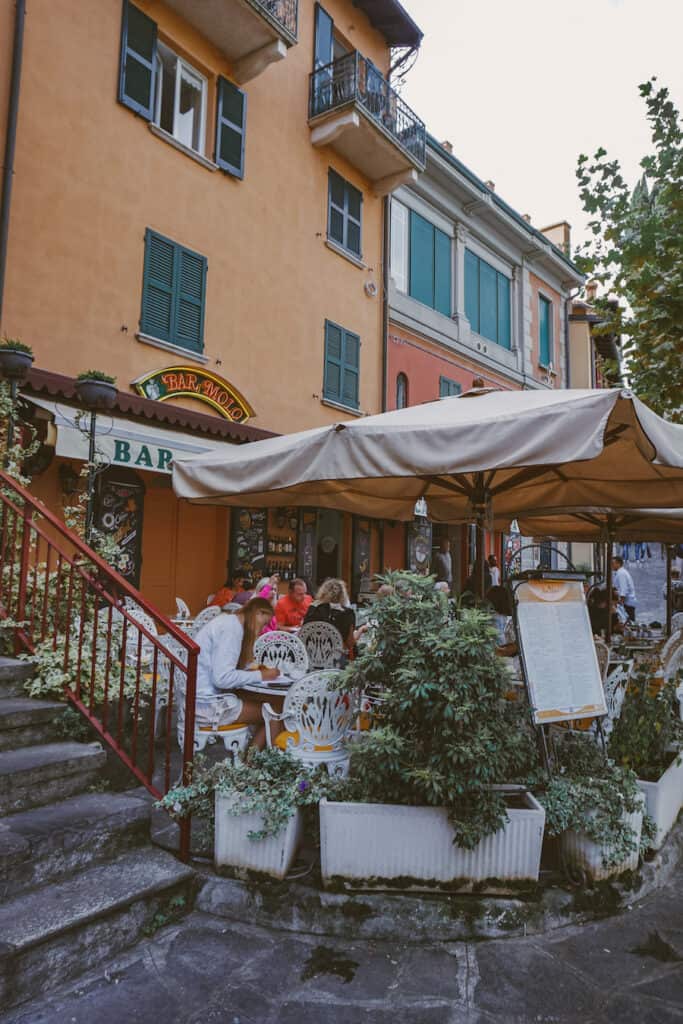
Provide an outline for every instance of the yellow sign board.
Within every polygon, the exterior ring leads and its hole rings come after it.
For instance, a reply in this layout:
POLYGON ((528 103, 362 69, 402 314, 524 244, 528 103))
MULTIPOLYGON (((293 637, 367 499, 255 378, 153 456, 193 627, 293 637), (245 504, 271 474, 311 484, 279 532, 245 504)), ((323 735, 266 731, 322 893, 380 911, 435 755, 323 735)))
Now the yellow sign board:
POLYGON ((179 365, 154 371, 139 378, 133 383, 140 396, 161 402, 174 398, 190 397, 209 405, 227 419, 237 423, 245 423, 254 414, 254 410, 236 388, 223 378, 213 373, 195 367, 179 365))

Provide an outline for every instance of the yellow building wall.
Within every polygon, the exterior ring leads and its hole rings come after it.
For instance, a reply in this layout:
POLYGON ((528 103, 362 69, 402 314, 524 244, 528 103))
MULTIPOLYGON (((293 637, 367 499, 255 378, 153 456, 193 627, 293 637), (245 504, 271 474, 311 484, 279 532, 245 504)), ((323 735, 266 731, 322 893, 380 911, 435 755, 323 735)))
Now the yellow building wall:
POLYGON ((587 322, 570 321, 569 332, 570 383, 572 388, 590 388, 594 387, 592 367, 592 343, 589 326, 587 322))
MULTIPOLYGON (((370 192, 367 181, 330 150, 313 148, 306 117, 313 48, 314 3, 300 0, 299 41, 281 61, 244 86, 248 98, 244 181, 210 170, 152 134, 145 121, 117 102, 122 0, 34 0, 28 7, 3 330, 34 347, 36 366, 71 375, 94 367, 114 374, 122 391, 141 374, 178 362, 178 356, 136 341, 141 303, 145 228, 149 227, 208 257, 208 273, 204 343, 208 366, 235 384, 257 410, 254 425, 281 432, 331 422, 345 414, 321 405, 325 317, 361 335, 360 409, 367 412, 381 409, 381 200, 370 192), (363 254, 364 270, 325 247, 329 166, 363 191, 363 254), (368 299, 363 286, 370 279, 378 285, 378 296, 368 299)), ((212 139, 215 75, 230 76, 230 67, 212 45, 157 0, 140 0, 139 6, 158 22, 159 34, 209 77, 207 139, 212 139)), ((326 6, 342 34, 380 67, 387 68, 385 40, 349 0, 331 0, 326 6)), ((3 56, 11 45, 14 0, 1 0, 0 45, 3 56)))

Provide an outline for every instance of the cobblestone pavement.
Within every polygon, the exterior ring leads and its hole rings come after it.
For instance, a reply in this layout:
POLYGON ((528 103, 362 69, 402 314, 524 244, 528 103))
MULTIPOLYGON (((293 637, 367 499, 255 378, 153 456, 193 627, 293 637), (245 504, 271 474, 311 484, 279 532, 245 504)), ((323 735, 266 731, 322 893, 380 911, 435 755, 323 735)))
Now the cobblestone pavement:
POLYGON ((671 1024, 683 1022, 683 877, 680 872, 673 883, 620 916, 542 936, 488 942, 423 945, 353 942, 265 930, 192 912, 180 925, 165 929, 127 956, 83 979, 70 990, 0 1018, 3 1024, 141 1024, 365 1024, 626 1024, 671 1024))
POLYGON ((649 544, 651 557, 637 563, 633 561, 634 545, 630 547, 631 560, 625 565, 633 578, 637 602, 636 611, 637 621, 647 623, 654 620, 664 623, 666 612, 664 593, 666 578, 666 562, 661 556, 659 543, 649 544))

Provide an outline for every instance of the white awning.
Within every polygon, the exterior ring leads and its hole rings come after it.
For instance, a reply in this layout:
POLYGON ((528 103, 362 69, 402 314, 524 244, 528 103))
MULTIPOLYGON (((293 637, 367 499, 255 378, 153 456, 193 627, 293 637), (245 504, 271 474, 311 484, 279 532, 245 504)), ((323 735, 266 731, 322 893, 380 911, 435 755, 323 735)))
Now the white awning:
MULTIPOLYGON (((173 459, 222 450, 234 447, 231 443, 165 429, 137 421, 123 419, 104 412, 98 412, 96 418, 96 450, 100 458, 114 465, 152 472, 170 474, 173 459)), ((87 461, 89 450, 90 415, 73 406, 32 396, 22 396, 28 401, 51 414, 57 431, 56 454, 68 458, 87 461)))

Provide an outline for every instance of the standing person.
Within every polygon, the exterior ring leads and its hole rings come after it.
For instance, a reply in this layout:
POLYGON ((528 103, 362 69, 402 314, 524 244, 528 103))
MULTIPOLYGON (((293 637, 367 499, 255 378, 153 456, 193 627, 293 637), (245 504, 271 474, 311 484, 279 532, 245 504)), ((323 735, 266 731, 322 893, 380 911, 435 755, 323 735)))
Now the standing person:
POLYGON ((234 614, 223 612, 205 625, 201 632, 201 647, 197 663, 196 724, 229 725, 239 723, 257 726, 252 743, 260 749, 266 744, 261 702, 256 700, 241 699, 233 691, 249 683, 271 681, 280 674, 277 668, 247 669, 253 661, 253 645, 260 631, 273 614, 270 602, 262 598, 255 598, 242 609, 234 614), (216 703, 220 701, 220 713, 216 714, 216 703))
POLYGON ((630 573, 624 566, 624 559, 619 556, 614 556, 612 560, 612 565, 614 572, 613 585, 617 592, 619 602, 624 608, 630 620, 635 622, 636 595, 633 580, 630 573))
POLYGON ((488 562, 491 579, 491 584, 494 588, 500 586, 501 580, 500 568, 498 566, 497 557, 492 553, 488 558, 488 562))
POLYGON ((447 582, 450 591, 452 587, 453 576, 452 563, 452 556, 450 552, 450 541, 448 537, 445 537, 440 540, 439 551, 435 554, 433 564, 433 571, 436 576, 436 582, 447 582))
POLYGON ((622 543, 622 557, 624 562, 627 563, 629 562, 630 554, 630 543, 622 543))
POLYGON ((312 598, 307 592, 307 585, 303 579, 298 578, 289 582, 288 594, 280 598, 275 607, 275 615, 280 629, 288 631, 299 628, 303 623, 306 613, 312 602, 312 598))

